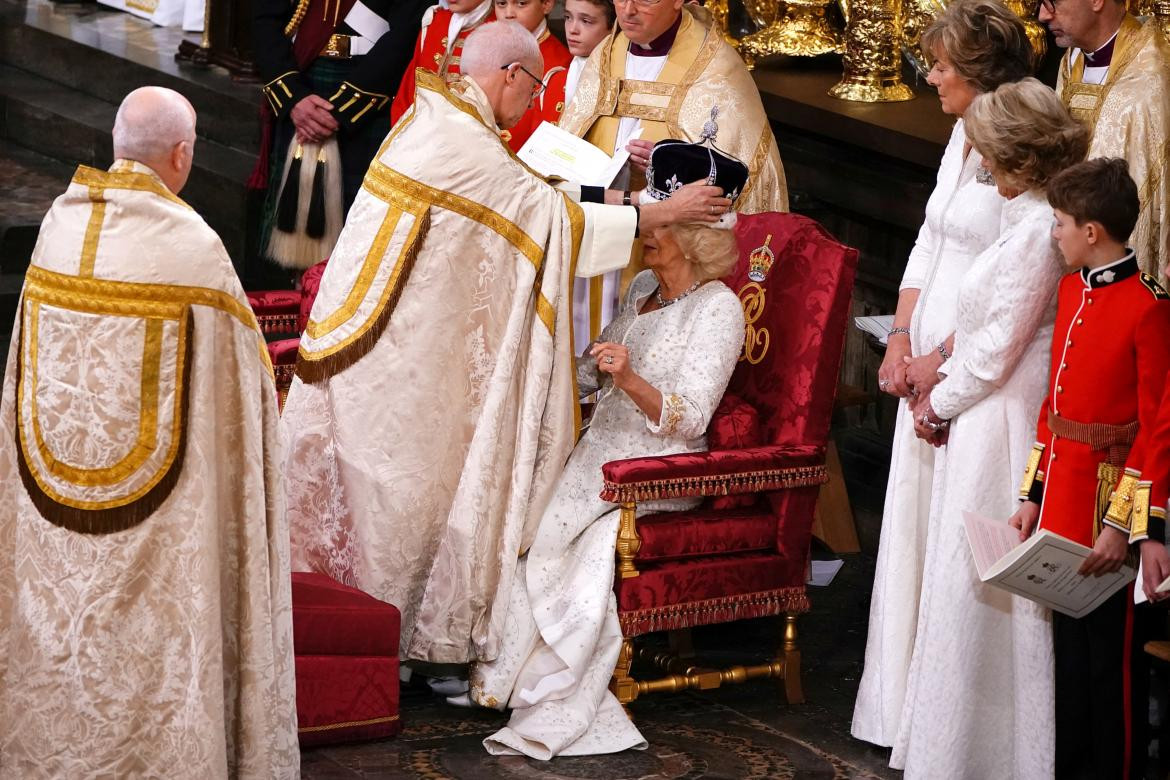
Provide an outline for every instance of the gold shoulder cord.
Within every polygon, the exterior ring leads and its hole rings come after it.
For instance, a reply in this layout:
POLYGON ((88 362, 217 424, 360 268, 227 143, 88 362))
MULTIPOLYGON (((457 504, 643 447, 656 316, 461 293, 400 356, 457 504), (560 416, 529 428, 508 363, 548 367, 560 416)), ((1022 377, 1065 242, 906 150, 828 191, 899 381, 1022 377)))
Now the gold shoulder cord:
POLYGON ((308 10, 311 0, 298 0, 296 8, 290 20, 284 29, 284 35, 291 38, 302 22, 308 10))

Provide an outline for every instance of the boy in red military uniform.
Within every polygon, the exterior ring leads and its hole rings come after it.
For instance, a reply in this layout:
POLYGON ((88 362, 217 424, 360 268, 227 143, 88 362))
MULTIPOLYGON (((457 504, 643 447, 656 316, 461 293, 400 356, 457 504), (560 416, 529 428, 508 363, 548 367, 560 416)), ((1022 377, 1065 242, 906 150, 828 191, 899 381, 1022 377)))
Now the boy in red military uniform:
POLYGON ((556 125, 565 106, 565 85, 572 56, 566 46, 548 31, 547 16, 553 8, 554 0, 494 0, 495 19, 514 21, 522 25, 537 37, 544 63, 544 74, 539 74, 546 87, 518 123, 509 130, 504 130, 501 135, 513 151, 519 150, 543 120, 556 125))
MULTIPOLYGON (((1053 343, 1050 391, 1039 414, 1037 439, 1021 491, 1024 504, 1011 521, 1025 538, 1037 525, 1094 549, 1080 571, 1093 576, 1118 570, 1134 544, 1145 544, 1158 520, 1149 519, 1149 484, 1139 485, 1170 363, 1170 297, 1151 276, 1139 272, 1138 260, 1125 245, 1138 216, 1138 194, 1123 159, 1095 159, 1068 168, 1048 183, 1048 197, 1057 218, 1053 233, 1069 266, 1079 270, 1061 279, 1053 343)), ((1133 701, 1131 680, 1133 601, 1131 588, 1127 586, 1082 619, 1053 615, 1056 663, 1056 776, 1060 778, 1129 778, 1144 757, 1132 754, 1133 701)))
POLYGON ((415 91, 415 70, 420 67, 443 75, 447 78, 460 74, 460 59, 464 43, 472 31, 485 22, 491 20, 492 0, 447 0, 444 8, 442 4, 431 6, 423 15, 413 57, 404 71, 401 82, 392 102, 390 114, 391 124, 396 123, 413 103, 415 91))

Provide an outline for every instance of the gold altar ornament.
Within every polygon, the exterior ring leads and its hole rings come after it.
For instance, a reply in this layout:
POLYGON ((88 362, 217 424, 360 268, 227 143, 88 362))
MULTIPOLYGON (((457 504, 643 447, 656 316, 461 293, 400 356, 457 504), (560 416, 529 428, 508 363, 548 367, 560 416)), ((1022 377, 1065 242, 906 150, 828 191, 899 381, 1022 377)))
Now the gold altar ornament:
POLYGON ((761 29, 738 40, 737 47, 749 69, 753 69, 757 62, 776 55, 809 56, 843 52, 844 46, 840 30, 834 25, 827 12, 834 0, 744 0, 745 7, 750 17, 761 29))
POLYGON ((914 97, 912 90, 901 81, 901 53, 903 37, 903 0, 862 0, 849 3, 845 35, 844 72, 842 80, 828 92, 838 99, 862 102, 892 102, 909 100, 914 97))

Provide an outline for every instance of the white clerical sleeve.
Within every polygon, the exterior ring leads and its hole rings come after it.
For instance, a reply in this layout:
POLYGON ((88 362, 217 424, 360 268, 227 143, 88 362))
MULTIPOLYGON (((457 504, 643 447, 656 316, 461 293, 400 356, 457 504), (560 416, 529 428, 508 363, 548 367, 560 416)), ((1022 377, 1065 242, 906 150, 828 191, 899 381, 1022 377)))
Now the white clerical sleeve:
POLYGON ((624 268, 629 264, 632 246, 637 233, 638 215, 634 207, 581 202, 581 185, 562 182, 556 185, 558 190, 562 191, 579 204, 584 213, 585 225, 575 273, 576 277, 587 278, 624 268))

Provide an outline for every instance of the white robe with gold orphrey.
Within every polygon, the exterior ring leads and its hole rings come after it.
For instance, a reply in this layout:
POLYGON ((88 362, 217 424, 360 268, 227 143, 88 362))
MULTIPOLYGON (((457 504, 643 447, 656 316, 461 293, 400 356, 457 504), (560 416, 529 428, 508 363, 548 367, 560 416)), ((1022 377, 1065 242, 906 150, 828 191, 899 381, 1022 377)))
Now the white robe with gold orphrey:
POLYGON ((297 373, 282 416, 294 568, 320 571, 398 606, 402 614, 402 656, 448 664, 495 657, 517 555, 530 543, 542 508, 575 441, 577 410, 567 294, 571 272, 598 273, 626 264, 634 225, 633 209, 577 204, 525 168, 501 142, 486 96, 472 80, 462 80, 448 90, 436 76, 419 69, 415 105, 397 124, 372 164, 327 268, 300 347, 297 373))
POLYGON ((1110 68, 1102 85, 1084 84, 1081 79, 1084 66, 1084 57, 1080 53, 1070 65, 1070 51, 1062 59, 1056 91, 1074 116, 1088 124, 1093 133, 1088 158, 1119 157, 1128 161, 1130 175, 1137 185, 1141 209, 1137 223, 1128 243, 1134 250, 1143 270, 1166 285, 1170 260, 1170 127, 1170 49, 1160 33, 1156 19, 1143 23, 1127 15, 1117 36, 1110 68))
POLYGON ((718 27, 712 24, 710 13, 699 6, 687 4, 674 42, 663 67, 654 81, 629 80, 625 65, 630 40, 617 29, 597 46, 585 67, 572 100, 561 116, 559 125, 567 131, 587 139, 612 155, 616 129, 621 117, 637 117, 642 124, 642 140, 658 141, 670 138, 699 142, 713 107, 718 108, 716 147, 749 165, 749 181, 735 205, 737 212, 788 211, 787 185, 777 145, 755 83, 738 53, 726 43, 718 27))
POLYGON ((82 167, 44 220, 25 283, 8 359, 0 408, 0 777, 294 778, 298 772, 288 544, 280 487, 275 390, 263 340, 224 248, 213 231, 145 166, 121 160, 108 172, 82 167))

